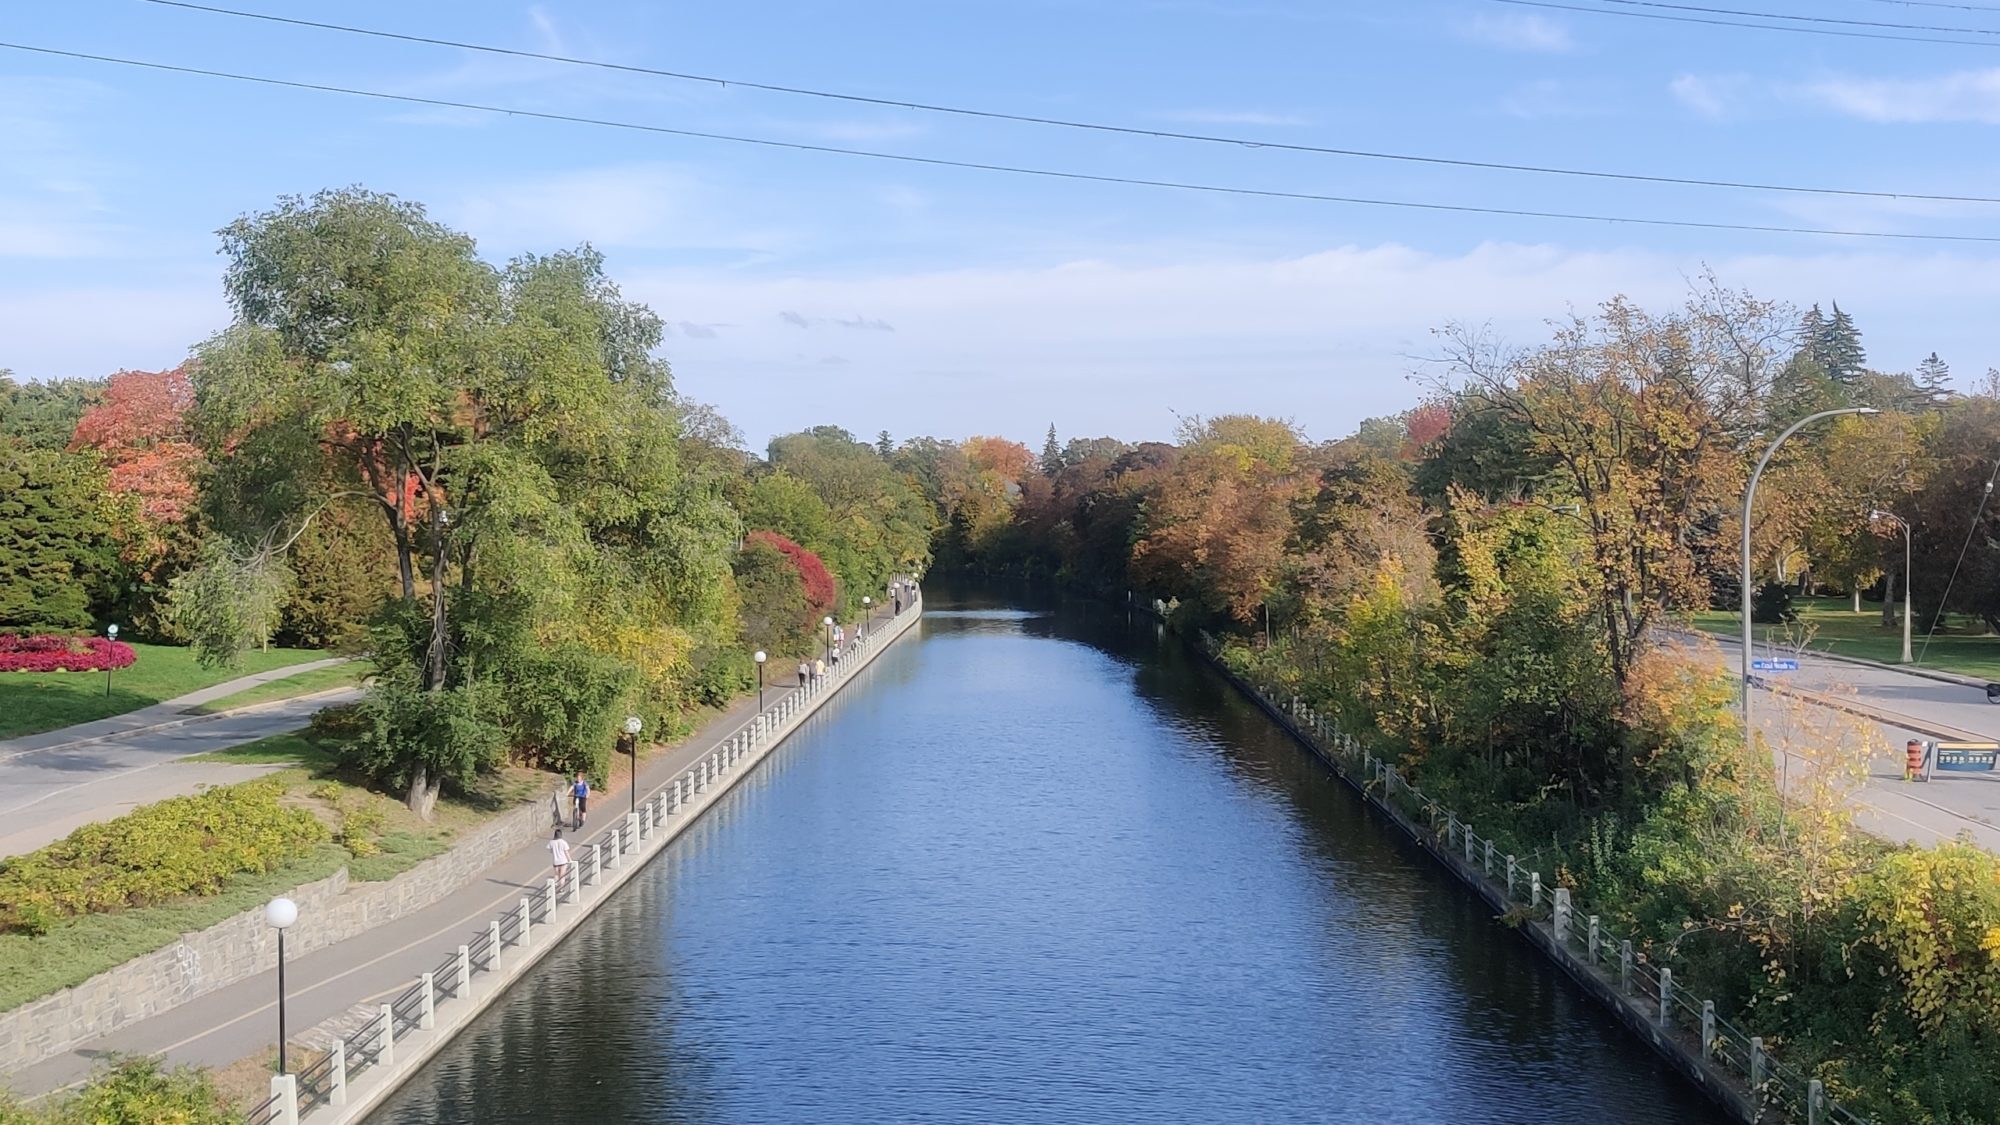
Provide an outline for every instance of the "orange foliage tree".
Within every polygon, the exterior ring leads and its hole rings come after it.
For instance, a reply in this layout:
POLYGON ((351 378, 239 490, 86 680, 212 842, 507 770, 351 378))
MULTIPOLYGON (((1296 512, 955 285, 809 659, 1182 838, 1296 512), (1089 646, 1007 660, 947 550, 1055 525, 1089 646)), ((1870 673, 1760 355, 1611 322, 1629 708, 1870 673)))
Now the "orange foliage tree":
POLYGON ((187 413, 195 397, 186 365, 168 371, 122 371, 110 376, 101 401, 81 415, 72 437, 71 449, 97 451, 107 467, 110 492, 131 502, 137 521, 121 529, 126 536, 121 552, 147 576, 168 550, 171 534, 193 514, 197 497, 197 479, 204 457, 193 441, 187 413))

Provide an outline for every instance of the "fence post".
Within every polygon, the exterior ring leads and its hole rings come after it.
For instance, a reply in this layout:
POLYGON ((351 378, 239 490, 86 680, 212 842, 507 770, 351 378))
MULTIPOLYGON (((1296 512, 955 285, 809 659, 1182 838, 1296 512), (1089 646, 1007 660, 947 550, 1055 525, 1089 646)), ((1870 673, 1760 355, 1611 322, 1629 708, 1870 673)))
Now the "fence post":
POLYGON ((1489 877, 1493 874, 1495 854, 1495 845, 1491 839, 1486 839, 1484 846, 1484 874, 1489 877))
POLYGON ((1475 834, 1472 827, 1469 823, 1464 829, 1463 842, 1465 862, 1469 865, 1474 862, 1474 852, 1475 834))
POLYGON ((1517 861, 1513 855, 1507 855, 1506 860, 1506 887, 1509 900, 1511 899, 1515 889, 1517 870, 1517 861))
POLYGON ((555 909, 559 902, 558 894, 559 890, 555 877, 550 877, 546 880, 545 887, 546 900, 548 904, 547 917, 552 923, 555 915, 555 909))
POLYGON ((1630 940, 1622 940, 1620 947, 1620 959, 1619 978, 1621 991, 1627 994, 1631 991, 1630 980, 1633 958, 1632 946, 1630 940))
POLYGON ((1763 1039, 1758 1036, 1751 1036, 1749 1042, 1748 1078, 1752 1092, 1758 1091, 1765 1082, 1766 1056, 1765 1056, 1763 1039))
POLYGON ((1659 1025, 1668 1028, 1671 1024, 1672 977, 1671 968, 1663 966, 1660 970, 1660 986, 1659 1025))
POLYGON ((497 919, 489 922, 489 932, 490 952, 489 971, 496 971, 500 968, 501 960, 501 943, 500 924, 497 919))
POLYGON ((273 1075, 270 1080, 270 1095, 278 1099, 278 1113, 274 1120, 274 1125, 298 1125, 299 1118, 296 1079, 294 1074, 273 1075))
POLYGON ((627 813, 627 820, 630 827, 634 852, 638 851, 643 840, 644 822, 636 813, 627 813))
POLYGON ((471 992, 471 984, 472 972, 468 945, 460 944, 457 953, 459 981, 459 989, 463 995, 469 996, 471 992))
POLYGON ((1588 918, 1588 958, 1590 966, 1594 968, 1598 963, 1600 925, 1599 916, 1591 914, 1588 918))
POLYGON ((1531 895, 1531 907, 1538 910, 1541 904, 1542 889, 1539 871, 1531 871, 1530 875, 1531 895))
POLYGON ((1571 906, 1569 889, 1558 887, 1554 891, 1553 923, 1554 933, 1558 944, 1566 946, 1569 928, 1571 906))
POLYGON ((1826 1120, 1826 1101, 1823 1083, 1818 1079, 1811 1079, 1808 1083, 1808 1125, 1819 1125, 1826 1120))
POLYGON ((381 1028, 380 1039, 380 1046, 376 1062, 380 1066, 386 1068, 394 1065, 394 1014, 390 1004, 382 1004, 380 1011, 381 1028))
POLYGON ((346 1064, 346 1041, 344 1038, 336 1042, 333 1051, 329 1096, 330 1105, 344 1106, 346 1102, 347 1069, 346 1064))
POLYGON ((524 950, 530 948, 531 940, 530 933, 532 924, 531 913, 531 900, 526 896, 521 896, 518 904, 521 917, 518 946, 524 950))
POLYGON ((435 1009, 434 974, 431 970, 421 974, 422 996, 423 1001, 420 1009, 419 1028, 423 1030, 431 1030, 435 1028, 435 1009))
POLYGON ((1715 1038, 1715 1008, 1713 1000, 1704 1000, 1702 1004, 1702 1055, 1705 1060, 1712 1058, 1715 1038))
POLYGON ((1450 814, 1447 823, 1447 843, 1449 847, 1456 848, 1458 841, 1458 821, 1455 814, 1450 814))

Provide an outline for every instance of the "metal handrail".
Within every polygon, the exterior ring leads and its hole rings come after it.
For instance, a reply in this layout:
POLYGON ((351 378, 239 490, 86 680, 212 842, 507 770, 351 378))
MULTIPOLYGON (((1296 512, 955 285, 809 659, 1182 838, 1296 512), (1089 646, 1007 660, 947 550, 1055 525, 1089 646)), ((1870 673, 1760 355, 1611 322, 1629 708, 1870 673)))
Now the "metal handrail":
POLYGON ((271 1125, 278 1120, 281 1114, 282 1095, 274 1095, 250 1110, 245 1119, 246 1125, 271 1125))
POLYGON ((325 1052, 314 1062, 296 1073, 295 1080, 300 1103, 299 1112, 303 1113, 331 1100, 334 1052, 325 1052))

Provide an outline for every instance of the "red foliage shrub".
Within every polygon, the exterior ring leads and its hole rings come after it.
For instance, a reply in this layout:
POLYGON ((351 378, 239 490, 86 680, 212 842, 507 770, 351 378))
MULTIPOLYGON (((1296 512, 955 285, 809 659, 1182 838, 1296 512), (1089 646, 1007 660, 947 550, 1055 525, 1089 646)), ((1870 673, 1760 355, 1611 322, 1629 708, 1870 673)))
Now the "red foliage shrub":
POLYGON ((75 638, 45 635, 28 637, 0 636, 0 672, 99 671, 129 667, 136 662, 136 652, 130 645, 100 637, 75 638))
POLYGON ((816 623, 833 607, 836 590, 834 579, 818 555, 774 531, 751 531, 746 540, 766 543, 784 553, 798 571, 807 600, 810 623, 816 623))

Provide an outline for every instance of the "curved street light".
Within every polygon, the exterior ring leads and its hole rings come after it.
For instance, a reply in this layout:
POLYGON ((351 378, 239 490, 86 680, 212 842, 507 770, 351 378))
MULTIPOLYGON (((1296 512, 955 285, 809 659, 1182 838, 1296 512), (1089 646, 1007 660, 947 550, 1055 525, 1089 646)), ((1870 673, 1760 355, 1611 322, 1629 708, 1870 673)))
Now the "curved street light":
MULTIPOLYGON (((1745 494, 1742 515, 1741 563, 1741 712, 1745 730, 1746 745, 1755 747, 1751 721, 1752 661, 1753 643, 1752 624, 1751 525, 1752 508, 1758 483, 1769 462, 1785 441, 1801 428, 1817 420, 1848 414, 1874 415, 1880 412, 1876 408, 1846 407, 1821 411, 1802 418, 1783 431, 1764 453, 1751 476, 1745 494)), ((1781 779, 1781 801, 1783 796, 1781 779)))

